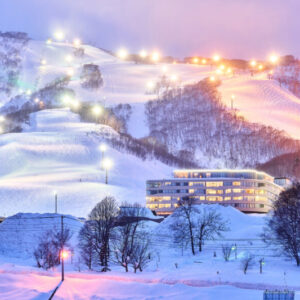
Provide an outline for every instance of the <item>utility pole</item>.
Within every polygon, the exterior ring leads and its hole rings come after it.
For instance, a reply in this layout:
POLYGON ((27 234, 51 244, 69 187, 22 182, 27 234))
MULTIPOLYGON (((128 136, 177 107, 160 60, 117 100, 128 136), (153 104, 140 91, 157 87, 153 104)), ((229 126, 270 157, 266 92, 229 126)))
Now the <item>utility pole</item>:
POLYGON ((61 271, 61 281, 64 281, 64 247, 63 242, 64 234, 64 230, 63 215, 61 217, 61 251, 60 253, 62 266, 61 271))
POLYGON ((108 168, 105 169, 106 175, 105 180, 105 184, 108 184, 108 168))

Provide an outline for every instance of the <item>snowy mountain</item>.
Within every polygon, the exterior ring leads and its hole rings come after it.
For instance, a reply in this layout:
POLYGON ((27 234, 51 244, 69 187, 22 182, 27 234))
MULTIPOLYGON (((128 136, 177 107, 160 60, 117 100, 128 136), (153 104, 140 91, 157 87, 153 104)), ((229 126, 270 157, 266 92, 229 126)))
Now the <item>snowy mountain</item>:
POLYGON ((153 178, 168 178, 175 166, 197 167, 233 167, 254 166, 258 163, 263 163, 279 155, 297 151, 299 146, 295 139, 299 137, 300 113, 300 100, 274 80, 268 80, 266 72, 251 77, 245 74, 217 75, 221 83, 205 93, 201 87, 204 79, 216 74, 214 66, 174 63, 141 64, 120 59, 108 52, 88 45, 75 46, 68 43, 45 42, 30 40, 23 34, 5 34, 1 33, 0 115, 6 118, 0 125, 5 134, 0 135, 0 152, 1 166, 0 191, 1 215, 9 215, 19 212, 53 212, 53 190, 57 190, 61 212, 85 217, 95 204, 106 195, 113 195, 120 201, 145 203, 145 180, 153 178), (98 148, 103 141, 109 145, 109 149, 105 155, 112 158, 114 166, 109 173, 109 185, 104 184, 105 173, 100 166, 102 155, 98 148), (101 72, 101 84, 95 88, 85 84, 87 65, 101 72), (100 118, 100 124, 95 124, 96 119, 91 110, 95 104, 101 106, 106 116, 105 122, 100 118), (235 93, 234 111, 230 111, 231 93, 235 93), (68 103, 66 96, 72 99, 68 103), (113 125, 121 123, 122 127, 113 125))

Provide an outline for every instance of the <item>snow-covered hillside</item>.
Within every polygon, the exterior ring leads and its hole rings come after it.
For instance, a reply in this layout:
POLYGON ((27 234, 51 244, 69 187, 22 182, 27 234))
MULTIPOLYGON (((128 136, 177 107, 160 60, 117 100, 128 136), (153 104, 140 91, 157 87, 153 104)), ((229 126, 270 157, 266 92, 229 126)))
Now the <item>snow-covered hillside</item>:
POLYGON ((232 95, 234 95, 233 104, 233 108, 238 110, 238 113, 250 121, 267 125, 287 132, 292 138, 300 139, 300 99, 291 93, 287 88, 281 87, 277 81, 268 79, 266 74, 251 77, 248 75, 241 75, 228 79, 224 79, 219 89, 221 93, 223 102, 230 108, 231 108, 232 95))
POLYGON ((107 195, 115 196, 119 202, 126 201, 144 204, 145 198, 145 181, 150 178, 170 176, 173 169, 157 161, 144 161, 132 155, 109 148, 105 154, 113 160, 113 167, 108 173, 109 185, 105 184, 105 171, 100 168, 101 154, 99 146, 104 138, 115 137, 119 135, 108 126, 80 122, 78 115, 72 113, 67 109, 42 110, 31 115, 31 126, 26 128, 25 132, 0 135, 0 155, 1 159, 0 178, 0 191, 1 215, 7 216, 20 212, 54 212, 54 190, 58 195, 58 209, 59 213, 72 214, 79 217, 86 217, 97 202, 107 195))

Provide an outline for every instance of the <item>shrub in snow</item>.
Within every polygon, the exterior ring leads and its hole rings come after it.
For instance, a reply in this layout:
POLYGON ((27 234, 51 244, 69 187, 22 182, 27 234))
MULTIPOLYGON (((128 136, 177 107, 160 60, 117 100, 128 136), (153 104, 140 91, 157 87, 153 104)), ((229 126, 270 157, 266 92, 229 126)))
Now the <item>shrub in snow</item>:
POLYGON ((242 269, 245 275, 247 273, 248 269, 249 269, 254 266, 255 262, 254 260, 254 256, 250 254, 249 254, 244 258, 242 259, 241 263, 242 269))
POLYGON ((86 64, 84 65, 83 65, 80 77, 81 79, 81 84, 83 88, 92 89, 96 89, 102 86, 103 84, 103 79, 98 65, 92 64, 86 64))
POLYGON ((232 245, 228 244, 223 244, 222 246, 222 250, 223 256, 225 261, 229 261, 231 253, 232 247, 232 245))
POLYGON ((267 225, 264 229, 265 231, 262 236, 264 240, 267 244, 279 246, 281 250, 283 255, 293 258, 298 266, 300 266, 300 255, 299 257, 300 249, 300 183, 295 183, 292 187, 282 192, 277 200, 273 204, 273 212, 267 220, 267 225))

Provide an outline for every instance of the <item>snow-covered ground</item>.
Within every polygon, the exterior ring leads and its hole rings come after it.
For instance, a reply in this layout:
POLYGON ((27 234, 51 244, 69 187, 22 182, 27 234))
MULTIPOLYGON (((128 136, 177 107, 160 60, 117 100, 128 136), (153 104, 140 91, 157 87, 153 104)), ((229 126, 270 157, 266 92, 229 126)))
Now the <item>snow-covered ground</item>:
MULTIPOLYGON (((264 289, 291 289, 296 291, 296 299, 300 299, 299 269, 294 263, 266 248, 259 238, 264 222, 264 217, 260 215, 245 215, 231 207, 224 207, 216 205, 215 207, 222 217, 228 220, 231 230, 215 241, 205 242, 203 253, 192 256, 189 248, 183 251, 172 244, 172 236, 169 230, 170 218, 159 224, 147 221, 153 256, 153 260, 145 270, 141 273, 134 274, 132 270, 127 274, 121 266, 111 265, 112 271, 104 274, 93 271, 87 271, 82 264, 79 273, 75 247, 75 256, 66 260, 66 279, 59 289, 54 299, 189 299, 262 299, 264 289), (221 246, 225 243, 237 243, 237 259, 233 251, 229 262, 224 262, 221 246), (255 256, 255 265, 244 275, 241 266, 241 261, 249 252, 255 256), (259 273, 259 265, 258 260, 263 257, 265 261, 262 274, 259 273)), ((29 249, 28 245, 32 242, 32 252, 36 246, 37 240, 35 236, 26 243, 33 225, 40 233, 46 230, 46 221, 39 227, 33 218, 44 217, 51 217, 55 215, 21 215, 18 219, 9 219, 0 225, 0 237, 7 228, 14 232, 18 231, 19 243, 9 243, 4 252, 0 256, 0 299, 47 299, 60 280, 60 267, 47 271, 35 268, 33 259, 25 249, 29 249)), ((77 227, 75 220, 66 224, 76 233, 77 227)), ((48 224, 53 225, 53 218, 48 224)))
POLYGON ((109 147, 105 155, 113 160, 113 167, 108 173, 108 185, 105 184, 105 171, 100 168, 101 154, 99 147, 104 137, 118 136, 110 127, 80 122, 79 116, 66 109, 42 110, 31 115, 31 126, 26 128, 25 132, 0 135, 0 155, 1 159, 0 178, 0 191, 1 215, 7 216, 20 212, 54 212, 54 190, 58 195, 58 212, 74 215, 80 217, 86 217, 97 202, 107 195, 115 196, 120 203, 124 201, 145 204, 145 183, 147 179, 158 177, 165 178, 171 176, 172 169, 158 161, 144 161, 133 155, 115 150, 109 147))

